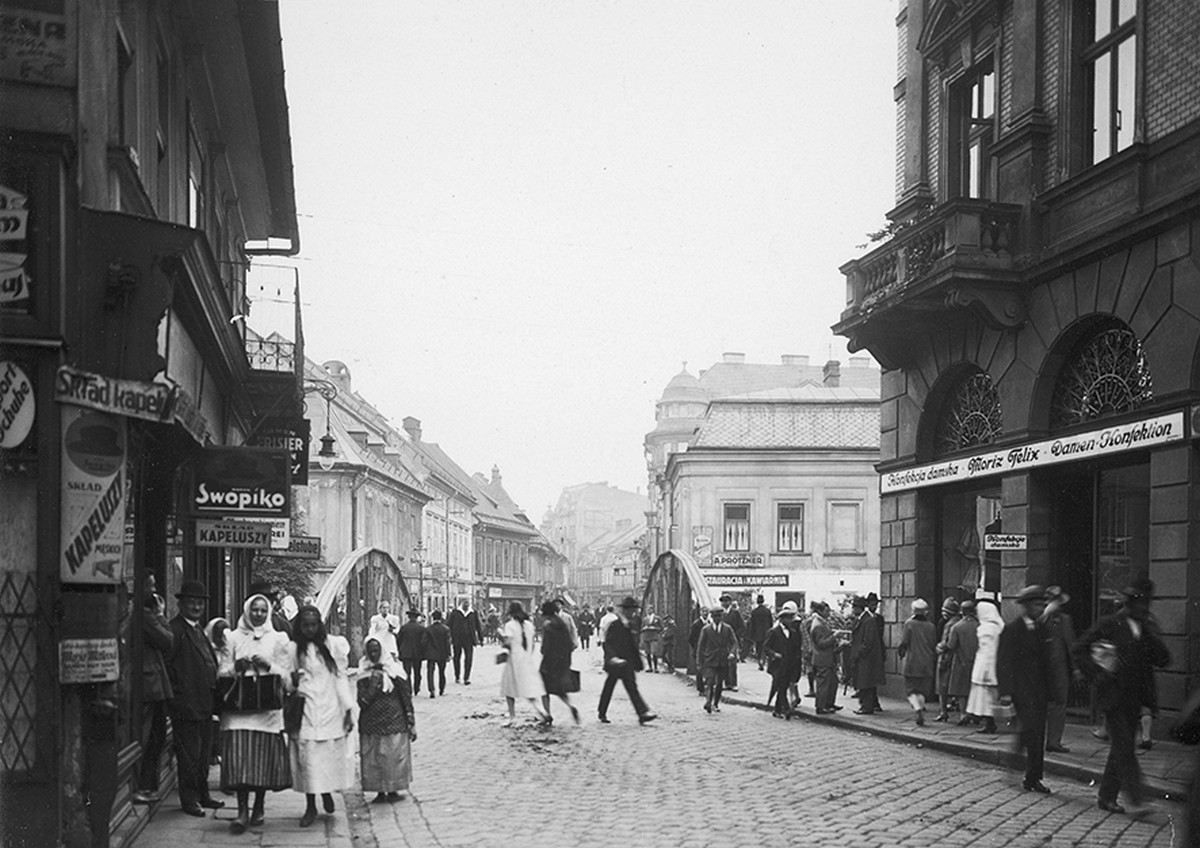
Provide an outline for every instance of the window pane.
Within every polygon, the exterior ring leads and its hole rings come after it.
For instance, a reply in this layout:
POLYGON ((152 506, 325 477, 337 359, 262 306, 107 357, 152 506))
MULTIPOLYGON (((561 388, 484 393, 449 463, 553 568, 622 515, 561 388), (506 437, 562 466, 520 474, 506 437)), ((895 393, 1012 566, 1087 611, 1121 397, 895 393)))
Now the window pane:
POLYGON ((1112 154, 1111 143, 1111 99, 1110 54, 1106 53, 1096 58, 1092 66, 1093 104, 1093 136, 1092 165, 1107 158, 1112 154))
POLYGON ((796 504, 779 505, 779 519, 782 521, 795 521, 802 520, 803 514, 803 509, 802 505, 796 504))
POLYGON ((1117 25, 1122 24, 1135 16, 1137 8, 1137 0, 1119 0, 1118 7, 1118 16, 1117 25))
POLYGON ((1098 41, 1110 31, 1112 27, 1111 23, 1112 15, 1112 0, 1096 0, 1094 7, 1094 41, 1098 41))
POLYGON ((1136 34, 1121 42, 1117 49, 1117 92, 1116 143, 1115 152, 1125 149, 1132 143, 1137 120, 1135 91, 1136 63, 1136 34))
POLYGON ((977 198, 981 197, 980 187, 980 176, 981 144, 978 140, 971 144, 969 151, 968 176, 967 196, 973 198, 977 198))
POLYGON ((994 73, 989 72, 983 76, 982 85, 982 102, 979 115, 977 117, 985 119, 992 117, 994 109, 993 105, 994 101, 994 73))
POLYGON ((725 507, 725 515, 727 519, 744 519, 748 518, 749 508, 748 504, 727 504, 725 507))

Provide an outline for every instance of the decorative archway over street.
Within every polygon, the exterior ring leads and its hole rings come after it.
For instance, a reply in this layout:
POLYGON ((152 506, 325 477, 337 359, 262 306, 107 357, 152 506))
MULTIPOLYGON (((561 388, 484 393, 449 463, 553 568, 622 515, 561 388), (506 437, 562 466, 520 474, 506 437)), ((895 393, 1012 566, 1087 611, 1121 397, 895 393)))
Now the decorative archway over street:
POLYGON ((347 638, 350 644, 351 663, 355 664, 361 656, 363 643, 371 616, 377 611, 379 603, 384 600, 390 601, 394 611, 401 615, 411 604, 411 596, 403 574, 394 559, 385 551, 372 547, 362 547, 348 554, 340 561, 318 594, 316 603, 329 632, 339 634, 347 638))
POLYGON ((719 596, 708 584, 701 570, 693 558, 683 550, 671 549, 658 557, 649 573, 642 602, 644 610, 652 608, 660 616, 672 615, 677 627, 673 655, 670 659, 675 666, 691 668, 691 656, 687 637, 691 626, 696 617, 697 608, 709 608, 716 603, 719 596))

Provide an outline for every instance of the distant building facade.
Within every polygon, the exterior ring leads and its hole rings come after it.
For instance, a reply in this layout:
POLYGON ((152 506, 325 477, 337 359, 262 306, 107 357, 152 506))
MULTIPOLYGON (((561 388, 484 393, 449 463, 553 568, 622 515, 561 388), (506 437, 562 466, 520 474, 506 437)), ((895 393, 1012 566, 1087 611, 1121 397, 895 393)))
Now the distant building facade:
POLYGON ((575 586, 573 569, 587 558, 586 549, 596 540, 615 529, 622 520, 643 526, 649 503, 645 495, 621 489, 606 482, 576 484, 563 489, 555 506, 546 512, 540 526, 543 534, 566 559, 564 581, 569 586, 575 586))

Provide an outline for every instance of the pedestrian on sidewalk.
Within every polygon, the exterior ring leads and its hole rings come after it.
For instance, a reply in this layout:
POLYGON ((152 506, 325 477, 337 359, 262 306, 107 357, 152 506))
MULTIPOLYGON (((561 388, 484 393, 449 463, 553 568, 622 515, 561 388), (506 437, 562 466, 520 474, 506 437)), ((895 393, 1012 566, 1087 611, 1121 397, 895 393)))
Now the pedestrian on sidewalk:
POLYGON ((354 728, 352 709, 355 700, 348 681, 349 645, 344 637, 327 634, 319 608, 305 604, 299 609, 293 633, 295 648, 293 687, 304 699, 304 711, 300 729, 291 744, 293 789, 306 795, 306 809, 299 823, 301 827, 311 827, 317 816, 316 795, 321 794, 324 812, 331 815, 335 809, 332 793, 345 790, 353 785, 348 735, 354 728))
POLYGON ((435 698, 435 670, 438 675, 437 694, 444 696, 446 683, 446 665, 451 655, 451 632, 448 626, 444 623, 441 609, 432 611, 430 625, 426 628, 422 638, 421 652, 426 663, 427 686, 430 698, 435 698))
POLYGON ((808 616, 803 617, 800 628, 802 643, 801 651, 802 665, 808 684, 808 690, 805 697, 816 698, 816 670, 813 664, 813 655, 812 628, 813 620, 821 606, 821 601, 811 601, 808 616))
POLYGON ((674 655, 678 629, 673 616, 667 615, 663 617, 662 631, 660 635, 662 660, 668 673, 673 674, 675 669, 674 662, 674 655))
POLYGON ((934 682, 936 650, 936 633, 934 624, 927 620, 928 602, 919 598, 912 602, 912 615, 903 625, 901 641, 898 647, 898 655, 902 661, 902 668, 908 700, 914 711, 916 725, 924 725, 924 715, 926 700, 930 693, 934 682))
POLYGON ((460 606, 451 611, 447 622, 451 634, 453 654, 452 658, 454 675, 456 684, 461 681, 463 685, 470 685, 474 647, 483 644, 483 633, 479 615, 471 608, 469 599, 464 598, 461 602, 460 606))
POLYGON ((815 713, 820 714, 828 714, 840 710, 841 706, 835 703, 837 691, 837 658, 840 651, 847 643, 841 641, 827 621, 830 611, 829 604, 822 602, 817 602, 810 620, 810 634, 813 648, 812 663, 816 679, 816 702, 815 713))
POLYGON ((850 659, 853 672, 853 680, 859 699, 859 709, 854 712, 860 715, 871 715, 879 710, 878 687, 886 683, 881 655, 878 650, 877 624, 875 618, 867 609, 866 598, 856 595, 852 600, 852 608, 856 616, 853 621, 850 649, 850 659))
POLYGON ((534 708, 542 724, 548 726, 551 719, 540 704, 545 691, 538 668, 538 661, 535 654, 534 626, 520 601, 512 601, 508 609, 509 618, 502 628, 501 641, 506 652, 500 687, 501 693, 507 700, 508 718, 503 726, 511 727, 515 721, 515 705, 518 698, 529 702, 534 708))
POLYGON ((134 803, 149 803, 158 800, 159 780, 161 753, 165 744, 167 708, 172 696, 172 691, 166 661, 174 645, 174 636, 165 615, 165 600, 157 593, 154 575, 147 574, 141 623, 143 651, 142 658, 142 758, 139 765, 138 788, 133 797, 134 803))
POLYGON ((622 600, 616 620, 610 623, 603 642, 604 650, 604 668, 607 676, 601 692, 598 708, 598 718, 601 723, 609 723, 607 712, 618 679, 623 684, 642 725, 658 718, 649 709, 638 690, 635 673, 643 667, 635 635, 631 628, 631 618, 640 606, 633 597, 627 596, 622 600))
POLYGON ((708 624, 708 616, 706 610, 702 607, 697 607, 697 618, 692 622, 689 631, 688 641, 695 673, 695 682, 698 693, 702 696, 706 693, 702 668, 698 658, 697 651, 700 632, 708 624))
POLYGON ((1147 812, 1141 770, 1135 754, 1134 735, 1154 669, 1166 666, 1170 661, 1170 654, 1150 613, 1154 584, 1148 577, 1135 578, 1123 591, 1125 604, 1119 611, 1101 619, 1077 641, 1073 649, 1074 660, 1096 681, 1098 703, 1105 716, 1110 742, 1110 750, 1099 788, 1098 807, 1109 812, 1119 813, 1126 812, 1117 799, 1123 790, 1130 801, 1130 813, 1137 815, 1147 812))
POLYGON ((660 636, 661 632, 661 621, 655 613, 654 608, 649 608, 642 620, 639 636, 640 648, 645 658, 645 664, 648 672, 657 673, 658 669, 658 656, 661 650, 660 636))
POLYGON ((748 644, 747 648, 753 650, 760 671, 764 669, 765 656, 764 651, 765 640, 774 623, 771 611, 764 603, 764 596, 760 594, 756 596, 756 605, 750 614, 750 621, 747 634, 748 644))
POLYGON ((605 613, 600 617, 597 628, 597 640, 600 648, 603 649, 608 627, 619 618, 614 609, 613 605, 609 604, 606 608, 605 613))
POLYGON ((412 683, 414 695, 419 695, 420 691, 423 657, 423 649, 425 626, 421 621, 421 612, 415 608, 410 608, 407 612, 407 621, 401 626, 396 638, 397 644, 397 655, 405 670, 406 675, 412 683))
MULTIPOLYGON (((261 825, 264 820, 265 792, 282 790, 292 785, 289 754, 283 734, 282 707, 257 710, 231 710, 226 703, 221 712, 221 786, 223 790, 236 792, 238 814, 229 826, 233 834, 243 834, 248 827, 261 825), (251 791, 254 795, 252 810, 249 805, 251 791)), ((271 618, 271 604, 267 595, 255 594, 246 600, 237 628, 229 634, 229 663, 218 670, 236 682, 239 677, 246 683, 270 680, 281 691, 285 680, 290 684, 293 667, 292 643, 287 634, 277 631, 271 618)))
MULTIPOLYGON (((867 611, 875 619, 877 640, 877 650, 881 669, 886 667, 886 643, 885 638, 886 628, 884 616, 878 612, 879 598, 875 592, 870 592, 866 597, 867 611)), ((878 707, 876 711, 882 711, 882 707, 878 707)))
POLYGON ((997 668, 998 690, 1001 706, 1014 706, 1020 725, 1018 753, 1024 748, 1027 760, 1023 783, 1024 790, 1051 794, 1043 782, 1047 710, 1052 684, 1052 666, 1049 653, 1049 634, 1041 620, 1046 604, 1044 587, 1034 584, 1023 589, 1016 599, 1022 611, 1020 616, 1007 624, 1002 630, 997 649, 997 668))
POLYGON ((217 674, 217 661, 211 645, 204 634, 201 622, 208 596, 204 584, 196 580, 185 580, 176 594, 179 612, 170 622, 174 645, 166 661, 172 692, 169 709, 177 767, 178 790, 182 808, 189 815, 203 818, 205 809, 221 809, 225 802, 212 798, 208 786, 208 774, 213 731, 214 694, 217 674))
POLYGON ((697 654, 706 689, 705 711, 710 714, 719 709, 723 683, 728 675, 728 665, 738 661, 738 643, 733 628, 722 620, 726 609, 719 605, 713 607, 710 613, 711 621, 700 632, 697 645, 697 654))
MULTIPOLYGON (((222 669, 232 669, 233 664, 230 640, 229 636, 230 626, 229 621, 221 616, 210 620, 204 631, 205 635, 213 649, 216 658, 219 677, 223 675, 222 669)), ((210 766, 220 764, 220 715, 213 714, 212 723, 211 743, 209 757, 210 766)))
POLYGON ((999 639, 1004 623, 995 601, 990 598, 977 599, 976 611, 978 622, 976 633, 978 643, 971 675, 971 688, 967 708, 968 712, 982 721, 983 725, 977 732, 994 735, 997 731, 994 714, 997 698, 996 659, 999 639))
POLYGON ((393 613, 390 601, 385 599, 380 601, 377 613, 370 618, 367 636, 376 638, 379 642, 383 651, 393 660, 398 656, 396 638, 401 626, 400 617, 393 613))
POLYGON ((276 631, 285 634, 290 640, 292 628, 291 622, 282 607, 278 588, 271 581, 257 580, 251 583, 249 589, 249 595, 261 594, 267 598, 271 606, 271 617, 272 625, 276 631))
POLYGON ((381 640, 370 635, 364 646, 364 655, 359 664, 360 674, 357 681, 357 701, 359 705, 359 739, 362 788, 364 792, 376 792, 374 802, 397 800, 409 787, 412 777, 411 742, 416 741, 415 718, 412 694, 402 666, 384 650, 381 640))
POLYGON ((571 662, 574 647, 568 627, 558 615, 559 609, 554 601, 546 601, 540 609, 545 618, 539 670, 545 692, 541 699, 546 716, 545 722, 548 726, 553 722, 550 706, 550 696, 554 695, 562 700, 568 707, 575 724, 581 723, 578 709, 571 703, 569 694, 578 690, 576 673, 572 673, 571 662))
POLYGON ((963 726, 979 723, 979 718, 969 712, 969 700, 971 689, 971 676, 978 647, 976 605, 972 599, 964 599, 960 605, 961 620, 951 628, 947 642, 947 655, 951 657, 951 668, 949 688, 950 695, 963 707, 963 713, 957 724, 963 726))
MULTIPOLYGON (((745 640, 746 625, 739 608, 730 594, 726 593, 721 595, 720 601, 724 611, 724 620, 731 628, 739 645, 745 640)), ((725 682, 725 688, 734 692, 738 691, 738 659, 736 656, 734 661, 727 666, 727 672, 725 682)))
POLYGON ((1071 618, 1063 609, 1070 599, 1060 586, 1050 586, 1046 591, 1046 606, 1040 620, 1047 636, 1050 667, 1051 671, 1046 733, 1046 752, 1069 753, 1069 749, 1063 745, 1063 735, 1066 723, 1066 709, 1073 679, 1080 674, 1073 666, 1071 651, 1075 641, 1075 634, 1071 618))
POLYGON ((764 642, 763 650, 767 660, 767 669, 772 678, 772 693, 774 697, 773 716, 790 720, 793 712, 799 708, 799 699, 792 700, 790 696, 795 693, 795 688, 801 672, 800 662, 801 641, 799 629, 794 626, 799 611, 794 601, 786 601, 780 609, 778 619, 769 630, 764 642))
POLYGON ((939 706, 938 714, 935 718, 935 722, 947 722, 951 711, 958 711, 959 705, 955 703, 949 689, 952 659, 948 652, 949 631, 961 620, 960 606, 957 600, 948 596, 943 603, 938 626, 936 652, 936 677, 939 706))

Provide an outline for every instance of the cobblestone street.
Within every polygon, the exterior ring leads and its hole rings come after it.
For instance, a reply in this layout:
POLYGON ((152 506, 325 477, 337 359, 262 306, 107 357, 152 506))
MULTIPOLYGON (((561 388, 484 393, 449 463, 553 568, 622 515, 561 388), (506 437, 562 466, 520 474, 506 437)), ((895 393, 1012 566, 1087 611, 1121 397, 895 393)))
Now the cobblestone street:
POLYGON ((1144 820, 1098 811, 1094 787, 1059 777, 1047 779, 1055 793, 1049 797, 1021 791, 1019 773, 930 750, 802 720, 783 722, 762 711, 729 704, 713 716, 705 715, 694 689, 669 674, 639 674, 640 688, 660 720, 641 727, 620 688, 609 711, 610 725, 598 724, 595 709, 602 681, 598 651, 576 655, 576 666, 583 669, 583 692, 577 697, 584 724, 575 728, 564 705, 554 701, 555 726, 546 732, 535 727, 529 705, 519 706, 517 727, 502 727, 507 708, 498 693, 499 674, 490 647, 481 649, 471 687, 449 684, 445 699, 417 699, 419 741, 414 745, 415 775, 411 794, 391 806, 348 798, 351 835, 359 846, 471 846, 498 842, 590 846, 622 844, 704 846, 713 844, 883 846, 1170 846, 1179 844, 1177 807, 1161 800, 1144 820))

